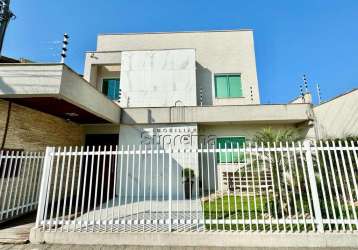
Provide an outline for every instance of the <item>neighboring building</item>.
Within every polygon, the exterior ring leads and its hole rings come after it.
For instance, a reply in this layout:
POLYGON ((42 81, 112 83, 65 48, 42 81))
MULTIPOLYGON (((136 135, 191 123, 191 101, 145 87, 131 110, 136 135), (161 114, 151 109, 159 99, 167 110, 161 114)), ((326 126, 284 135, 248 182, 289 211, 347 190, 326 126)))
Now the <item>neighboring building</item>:
POLYGON ((358 89, 353 89, 353 90, 338 96, 315 107, 313 109, 315 117, 315 125, 308 134, 312 137, 314 136, 318 139, 322 139, 343 138, 350 136, 358 137, 358 89))
POLYGON ((7 57, 0 55, 0 63, 20 63, 20 60, 19 60, 12 58, 7 57))

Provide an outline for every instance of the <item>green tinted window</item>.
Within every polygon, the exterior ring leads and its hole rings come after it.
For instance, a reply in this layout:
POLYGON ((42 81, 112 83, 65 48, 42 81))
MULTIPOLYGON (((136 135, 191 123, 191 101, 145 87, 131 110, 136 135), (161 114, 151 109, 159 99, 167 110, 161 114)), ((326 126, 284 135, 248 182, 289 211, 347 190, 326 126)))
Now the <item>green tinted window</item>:
POLYGON ((215 93, 216 97, 221 98, 229 98, 242 97, 243 95, 242 90, 241 75, 233 75, 229 74, 231 75, 216 75, 215 78, 215 93))
POLYGON ((237 150, 238 146, 239 148, 243 148, 243 146, 246 140, 245 137, 224 137, 220 138, 217 138, 217 149, 219 149, 222 151, 217 154, 217 158, 219 163, 238 163, 240 158, 240 162, 244 162, 244 155, 242 151, 239 155, 239 151, 237 150))
POLYGON ((103 80, 102 89, 102 93, 106 95, 109 99, 113 100, 117 100, 119 99, 120 81, 119 79, 105 79, 103 80))

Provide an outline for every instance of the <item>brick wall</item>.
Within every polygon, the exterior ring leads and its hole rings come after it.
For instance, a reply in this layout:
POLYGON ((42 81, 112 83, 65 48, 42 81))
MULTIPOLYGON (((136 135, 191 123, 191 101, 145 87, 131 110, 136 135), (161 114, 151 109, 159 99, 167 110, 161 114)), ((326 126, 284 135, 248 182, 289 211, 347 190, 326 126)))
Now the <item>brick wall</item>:
MULTIPOLYGON (((44 151, 46 146, 69 146, 82 145, 84 141, 84 133, 82 127, 77 124, 72 123, 51 115, 12 103, 12 106, 7 136, 5 146, 5 148, 14 149, 23 149, 26 151, 44 151)), ((5 126, 8 106, 8 102, 0 99, 0 142, 2 142, 5 126)))

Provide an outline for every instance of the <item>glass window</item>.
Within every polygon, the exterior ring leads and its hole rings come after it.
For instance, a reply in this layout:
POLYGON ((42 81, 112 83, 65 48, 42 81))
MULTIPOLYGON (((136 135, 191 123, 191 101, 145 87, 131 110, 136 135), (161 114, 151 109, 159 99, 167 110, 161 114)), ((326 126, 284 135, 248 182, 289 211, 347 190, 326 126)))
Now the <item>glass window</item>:
POLYGON ((102 85, 102 93, 106 95, 109 99, 114 100, 118 100, 119 98, 120 84, 120 80, 118 79, 104 79, 102 85))
POLYGON ((215 76, 215 94, 217 98, 230 98, 241 97, 243 96, 242 91, 241 75, 239 74, 232 74, 224 75, 220 74, 215 76))
POLYGON ((240 163, 241 162, 244 162, 244 153, 240 151, 240 157, 239 156, 237 148, 243 148, 243 146, 246 141, 245 137, 223 137, 221 138, 217 138, 216 143, 217 141, 217 149, 222 151, 218 153, 218 154, 217 158, 219 163, 238 163, 240 158, 240 163))

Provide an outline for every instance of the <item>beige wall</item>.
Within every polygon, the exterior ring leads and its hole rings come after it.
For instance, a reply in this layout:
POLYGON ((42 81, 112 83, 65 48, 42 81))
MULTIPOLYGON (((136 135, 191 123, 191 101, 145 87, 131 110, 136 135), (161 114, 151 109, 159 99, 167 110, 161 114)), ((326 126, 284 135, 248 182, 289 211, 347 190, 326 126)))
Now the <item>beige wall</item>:
POLYGON ((259 91, 256 68, 253 33, 251 30, 238 30, 236 31, 191 32, 164 33, 124 34, 102 35, 98 36, 97 51, 102 53, 95 53, 93 57, 91 52, 87 53, 85 71, 85 76, 88 81, 93 82, 90 78, 94 71, 90 69, 92 65, 100 64, 104 61, 108 63, 104 58, 108 57, 113 59, 113 63, 118 63, 118 59, 114 60, 111 51, 117 55, 118 51, 147 50, 158 50, 191 48, 196 50, 197 72, 196 76, 197 88, 197 102, 200 103, 199 90, 203 88, 203 105, 227 105, 256 104, 260 103, 259 91), (244 98, 218 99, 215 98, 214 87, 214 74, 221 73, 240 73, 242 76, 243 92, 244 98), (251 101, 250 94, 250 87, 252 87, 253 93, 253 101, 251 101))
MULTIPOLYGON (((358 89, 350 92, 318 106, 313 109, 315 115, 316 123, 315 129, 317 134, 320 139, 333 138, 340 138, 344 137, 348 135, 353 135, 358 136, 358 89)), ((310 135, 314 135, 314 129, 310 130, 310 135)))
POLYGON ((255 136, 255 134, 265 128, 271 127, 274 130, 280 130, 290 128, 296 128, 298 133, 306 133, 299 128, 297 128, 293 125, 277 124, 261 124, 263 125, 255 124, 223 124, 221 125, 218 124, 214 125, 199 125, 199 135, 200 143, 205 143, 204 139, 208 140, 208 138, 222 137, 231 136, 244 136, 248 142, 250 140, 255 136))
MULTIPOLYGON (((6 139, 5 148, 14 149, 23 149, 27 151, 44 151, 46 146, 69 146, 82 145, 84 140, 83 129, 78 125, 50 115, 25 107, 13 103, 10 116, 8 131, 6 139)), ((2 142, 3 138, 7 114, 8 102, 0 99, 0 142, 2 142)))

